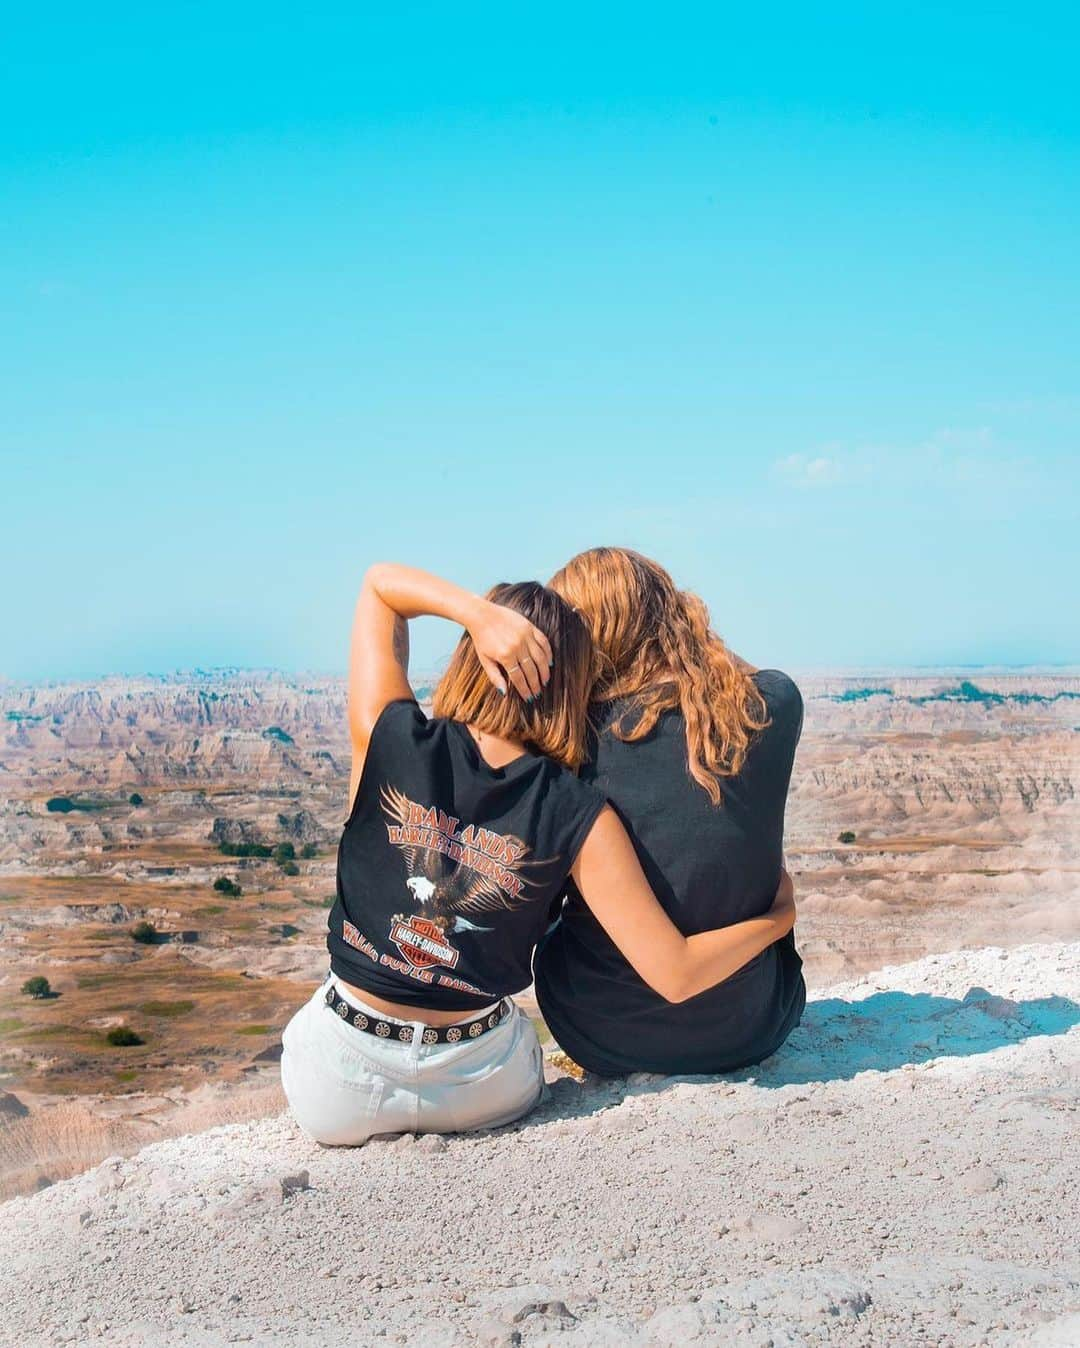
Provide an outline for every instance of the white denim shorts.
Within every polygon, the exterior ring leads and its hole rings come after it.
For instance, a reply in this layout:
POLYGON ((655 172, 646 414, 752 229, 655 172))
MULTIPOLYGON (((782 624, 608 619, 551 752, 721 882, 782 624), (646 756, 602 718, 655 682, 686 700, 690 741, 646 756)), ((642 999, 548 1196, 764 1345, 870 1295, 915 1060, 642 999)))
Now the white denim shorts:
MULTIPOLYGON (((543 1087, 543 1056, 533 1025, 516 1004, 501 1024, 471 1042, 423 1045, 415 1034, 412 1043, 374 1037, 346 1023, 325 1004, 326 982, 322 983, 289 1022, 282 1035, 281 1081, 292 1113, 305 1133, 325 1145, 360 1145, 376 1134, 412 1132, 456 1132, 499 1126, 523 1116, 538 1103, 543 1087)), ((397 1021, 368 1006, 334 978, 335 989, 352 1005, 376 1018, 397 1021)), ((462 1022, 476 1019, 480 1012, 464 1014, 462 1022)))

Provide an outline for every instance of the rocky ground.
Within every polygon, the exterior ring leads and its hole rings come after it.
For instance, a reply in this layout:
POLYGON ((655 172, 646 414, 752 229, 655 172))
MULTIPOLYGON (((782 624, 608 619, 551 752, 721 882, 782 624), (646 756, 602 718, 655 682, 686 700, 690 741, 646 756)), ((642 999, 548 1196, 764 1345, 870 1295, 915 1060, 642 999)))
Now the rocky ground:
POLYGON ((815 994, 786 1050, 761 1068, 727 1078, 638 1078, 612 1083, 556 1081, 533 1116, 510 1128, 480 1136, 402 1138, 349 1151, 319 1148, 282 1116, 173 1139, 0 1207, 0 1343, 14 1343, 379 1345, 774 1345, 1067 1345, 1080 1343, 1080 1150, 1076 1147, 1080 1068, 1080 943, 936 955, 815 994))

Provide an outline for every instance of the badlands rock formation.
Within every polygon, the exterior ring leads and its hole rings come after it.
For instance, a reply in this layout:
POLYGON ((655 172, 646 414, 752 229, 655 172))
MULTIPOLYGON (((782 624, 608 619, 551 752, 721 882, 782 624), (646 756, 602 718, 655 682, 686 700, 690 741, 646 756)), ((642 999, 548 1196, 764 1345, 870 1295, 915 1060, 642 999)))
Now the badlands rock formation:
MULTIPOLYGON (((334 849, 345 811, 348 754, 341 680, 243 672, 197 673, 173 678, 111 679, 90 686, 0 687, 0 1084, 29 1114, 0 1113, 0 1198, 64 1177, 112 1152, 130 1153, 152 1138, 278 1108, 273 1057, 281 1026, 323 969, 326 905, 334 886, 334 849), (298 854, 298 875, 267 858, 227 856, 220 847, 289 842, 298 854), (34 1003, 19 988, 30 975, 47 976, 60 997, 34 1003), (120 1050, 106 1044, 107 1030, 122 1023, 133 1027, 145 1042, 120 1050), (132 940, 137 921, 153 922, 159 934, 146 945, 132 940), (224 897, 212 887, 225 878, 241 886, 242 895, 224 897)), ((807 713, 788 812, 787 851, 800 896, 799 941, 812 987, 934 952, 1080 937, 1079 873, 1080 678, 1068 673, 943 672, 916 676, 879 673, 802 679, 807 713)))
POLYGON ((786 1051, 754 1071, 725 1078, 639 1078, 604 1084, 556 1081, 533 1116, 495 1134, 374 1141, 361 1150, 320 1149, 283 1116, 167 1141, 0 1208, 0 1341, 13 1344, 210 1345, 245 1343, 351 1348, 386 1344, 531 1346, 835 1345, 1064 1346, 1080 1343, 1080 1164, 1076 1128, 1080 1066, 1080 944, 937 955, 834 988, 812 1000, 786 1051))

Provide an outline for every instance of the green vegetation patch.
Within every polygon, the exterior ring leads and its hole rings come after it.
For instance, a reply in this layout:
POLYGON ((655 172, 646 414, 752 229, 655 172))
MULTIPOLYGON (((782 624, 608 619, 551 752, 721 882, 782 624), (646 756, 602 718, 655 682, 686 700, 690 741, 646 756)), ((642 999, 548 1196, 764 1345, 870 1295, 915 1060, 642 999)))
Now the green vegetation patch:
POLYGON ((138 1009, 144 1014, 157 1017, 177 1017, 187 1014, 195 1008, 195 1002, 190 1000, 179 1000, 174 1002, 162 1001, 149 1001, 140 1005, 138 1009))
POLYGON ((139 1074, 136 1069, 124 1069, 115 1073, 115 1079, 120 1082, 128 1083, 136 1080, 139 1074))
POLYGON ((275 725, 269 727, 262 732, 264 738, 273 739, 285 744, 292 744, 295 742, 292 736, 280 727, 275 725))
POLYGON ((1080 693, 1069 690, 1063 690, 1050 695, 1021 691, 1003 694, 981 688, 969 680, 962 680, 956 687, 937 693, 909 699, 912 703, 920 705, 932 702, 961 702, 994 705, 1013 703, 1023 706, 1035 704, 1050 704, 1062 700, 1080 699, 1080 693))
POLYGON ((74 811, 92 812, 105 810, 111 807, 114 802, 98 798, 58 796, 46 800, 46 810, 55 813, 66 813, 74 811))
POLYGON ((119 1026, 107 1031, 106 1040, 110 1045, 120 1047, 136 1046, 144 1044, 144 1039, 128 1026, 119 1026))
POLYGON ((246 858, 250 857, 263 858, 271 857, 273 850, 270 846, 258 843, 237 843, 223 842, 218 845, 219 852, 224 856, 246 858))
POLYGON ((111 985, 115 989, 119 980, 117 971, 111 970, 107 972, 83 975, 77 977, 76 984, 79 989, 95 989, 111 985))
POLYGON ((275 1027, 264 1024, 253 1024, 238 1028, 236 1033, 249 1036, 262 1035, 273 1032, 275 1027))
POLYGON ((878 695, 893 696, 893 689, 889 687, 875 687, 871 686, 846 690, 840 694, 831 696, 829 700, 840 703, 849 703, 858 702, 878 695))
POLYGON ((26 1027, 19 1034, 20 1039, 29 1040, 36 1040, 41 1038, 61 1036, 77 1036, 81 1034, 80 1028, 69 1024, 52 1024, 54 1025, 26 1027))
POLYGON ((4 1034, 12 1032, 19 1029, 23 1026, 23 1022, 19 1019, 15 1017, 8 1017, 4 1018, 0 1018, 0 1034, 4 1034))

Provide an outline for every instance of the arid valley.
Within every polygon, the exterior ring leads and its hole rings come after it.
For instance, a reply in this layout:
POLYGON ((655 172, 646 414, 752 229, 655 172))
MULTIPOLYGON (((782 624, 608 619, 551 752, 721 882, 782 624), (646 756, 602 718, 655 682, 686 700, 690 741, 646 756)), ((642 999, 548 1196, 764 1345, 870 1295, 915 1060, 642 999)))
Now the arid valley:
MULTIPOLYGON (((0 1199, 31 1191, 162 1138, 280 1111, 277 1065, 281 1027, 325 969, 325 913, 335 886, 335 846, 345 812, 348 760, 342 683, 330 679, 217 671, 164 678, 106 679, 92 685, 0 686, 0 1199), (48 980, 47 996, 22 991, 35 977, 48 980)), ((1080 938, 1080 813, 1080 676, 1062 671, 981 671, 817 675, 800 679, 807 709, 787 819, 787 855, 801 905, 797 936, 812 987, 941 952, 1080 938)))

